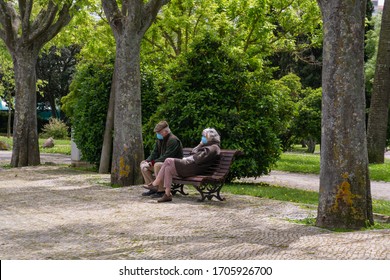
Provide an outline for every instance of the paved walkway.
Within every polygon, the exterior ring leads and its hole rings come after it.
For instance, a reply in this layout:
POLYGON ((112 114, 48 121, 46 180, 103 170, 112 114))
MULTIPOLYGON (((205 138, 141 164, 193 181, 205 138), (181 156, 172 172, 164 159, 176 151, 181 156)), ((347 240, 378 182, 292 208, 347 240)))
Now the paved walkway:
POLYGON ((158 204, 155 199, 140 196, 144 190, 139 186, 116 188, 109 187, 109 175, 105 175, 79 171, 62 166, 43 165, 38 167, 27 167, 15 169, 4 169, 0 171, 0 259, 102 259, 173 260, 178 259, 195 260, 255 260, 259 259, 280 260, 336 259, 341 260, 390 260, 390 230, 376 230, 336 233, 320 228, 294 223, 293 220, 315 217, 317 212, 314 207, 253 197, 223 194, 227 201, 208 201, 201 203, 197 202, 198 195, 189 188, 190 195, 185 197, 177 195, 171 203, 158 204))
MULTIPOLYGON (((42 153, 40 154, 41 158, 41 163, 42 165, 63 164, 71 164, 71 159, 70 155, 59 154, 47 153, 42 153)), ((6 151, 0 150, 0 165, 9 164, 10 164, 11 160, 12 152, 10 151, 6 151)))

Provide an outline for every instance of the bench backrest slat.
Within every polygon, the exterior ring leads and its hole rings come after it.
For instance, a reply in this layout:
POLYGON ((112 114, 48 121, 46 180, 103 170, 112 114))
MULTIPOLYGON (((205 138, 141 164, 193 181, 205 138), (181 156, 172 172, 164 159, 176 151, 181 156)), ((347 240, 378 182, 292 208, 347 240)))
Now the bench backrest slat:
MULTIPOLYGON (((231 150, 221 149, 221 152, 219 158, 208 170, 204 175, 209 179, 220 181, 220 180, 224 180, 227 175, 228 175, 230 168, 231 165, 235 156, 240 153, 239 151, 235 150, 231 150)), ((185 157, 189 156, 192 150, 192 148, 183 148, 183 156, 185 157)))

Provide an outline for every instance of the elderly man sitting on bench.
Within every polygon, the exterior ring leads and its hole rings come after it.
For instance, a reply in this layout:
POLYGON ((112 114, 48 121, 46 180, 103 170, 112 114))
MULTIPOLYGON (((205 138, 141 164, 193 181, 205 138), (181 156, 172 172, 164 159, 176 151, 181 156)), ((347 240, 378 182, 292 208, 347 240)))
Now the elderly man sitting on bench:
MULTIPOLYGON (((146 184, 151 184, 154 179, 153 175, 157 176, 166 158, 183 158, 183 149, 181 141, 172 133, 167 122, 165 121, 161 121, 154 127, 154 132, 156 132, 156 142, 153 150, 149 157, 145 160, 141 162, 140 166, 143 177, 146 184)), ((142 194, 143 196, 160 197, 164 196, 164 191, 163 184, 159 184, 161 185, 156 185, 156 188, 150 189, 142 194)))

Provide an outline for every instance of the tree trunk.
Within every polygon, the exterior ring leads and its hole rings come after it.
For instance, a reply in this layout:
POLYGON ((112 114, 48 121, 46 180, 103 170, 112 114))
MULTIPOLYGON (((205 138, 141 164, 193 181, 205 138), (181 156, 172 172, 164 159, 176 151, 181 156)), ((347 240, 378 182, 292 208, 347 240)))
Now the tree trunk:
POLYGON ((117 50, 115 64, 115 71, 116 79, 113 85, 115 89, 114 130, 114 134, 113 155, 111 173, 111 183, 123 186, 138 184, 142 184, 142 176, 139 166, 144 157, 143 149, 142 128, 141 99, 140 66, 140 46, 141 40, 136 33, 124 32, 129 34, 122 34, 121 40, 117 41, 117 50))
POLYGON ((161 7, 170 0, 151 0, 147 1, 141 0, 121 0, 121 10, 115 0, 102 0, 102 5, 105 13, 115 37, 116 43, 115 76, 113 84, 115 95, 113 152, 111 174, 111 183, 122 186, 142 183, 142 175, 139 166, 144 157, 143 149, 142 128, 141 99, 140 64, 140 49, 141 41, 145 33, 152 23, 161 7))
POLYGON ((115 73, 115 69, 114 71, 110 93, 109 104, 107 113, 105 129, 102 149, 99 168, 99 173, 109 173, 110 171, 111 156, 113 139, 114 121, 114 114, 115 94, 114 85, 116 80, 115 73))
POLYGON ((31 165, 40 165, 40 159, 37 126, 36 93, 36 76, 35 67, 38 56, 37 52, 32 51, 28 49, 23 49, 18 52, 19 53, 13 54, 15 78, 15 109, 13 131, 13 149, 11 161, 11 166, 16 167, 31 165))
POLYGON ((388 124, 389 104, 390 92, 389 94, 390 84, 390 1, 385 1, 383 10, 381 28, 379 40, 376 66, 371 103, 368 121, 367 139, 369 162, 372 163, 384 163, 384 153, 385 153, 388 124))
POLYGON ((55 97, 54 95, 50 95, 49 97, 48 95, 48 99, 51 109, 51 118, 59 118, 59 115, 57 114, 57 110, 56 106, 55 97))
POLYGON ((337 0, 318 0, 322 11, 324 34, 322 84, 323 88, 322 109, 322 123, 320 192, 317 221, 317 226, 329 228, 342 228, 355 229, 367 226, 367 222, 373 223, 372 206, 368 168, 368 161, 365 128, 365 105, 363 60, 364 42, 364 25, 366 1, 362 0, 358 1, 350 0, 341 1, 337 0))
POLYGON ((315 152, 316 142, 313 138, 309 138, 307 141, 307 151, 305 152, 309 153, 313 153, 315 152))

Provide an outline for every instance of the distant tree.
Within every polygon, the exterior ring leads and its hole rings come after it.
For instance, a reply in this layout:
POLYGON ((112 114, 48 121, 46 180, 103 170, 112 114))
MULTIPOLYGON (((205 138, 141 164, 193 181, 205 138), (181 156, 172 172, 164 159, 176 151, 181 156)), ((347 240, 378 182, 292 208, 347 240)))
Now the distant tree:
POLYGON ((368 166, 367 146, 365 128, 365 104, 364 81, 364 28, 366 1, 344 0, 318 0, 322 13, 324 32, 322 86, 323 84, 322 109, 321 169, 320 174, 320 192, 318 211, 316 223, 319 227, 357 229, 373 223, 372 204, 368 166))
POLYGON ((38 87, 39 89, 38 102, 42 102, 50 104, 52 117, 54 118, 58 118, 57 108, 60 106, 60 99, 69 93, 69 86, 72 80, 72 77, 75 71, 75 67, 77 62, 76 56, 80 51, 80 47, 76 45, 71 46, 58 49, 57 47, 53 46, 48 50, 42 53, 37 62, 37 78, 43 81, 38 87))
POLYGON ((322 56, 322 24, 320 11, 316 1, 311 0, 303 1, 292 1, 284 0, 282 1, 269 1, 270 10, 268 19, 274 27, 272 40, 276 46, 268 58, 273 66, 276 68, 273 74, 274 78, 278 79, 290 73, 294 73, 299 76, 303 87, 308 87, 317 88, 321 86, 322 56))
POLYGON ((308 149, 307 150, 308 153, 314 153, 316 144, 320 143, 321 139, 321 104, 322 92, 321 88, 315 89, 308 88, 304 90, 305 97, 298 102, 297 115, 294 121, 293 130, 295 139, 298 140, 306 145, 308 149))
POLYGON ((371 19, 370 26, 374 27, 366 32, 365 49, 365 54, 367 58, 365 65, 365 88, 366 92, 367 108, 371 107, 370 106, 370 100, 372 92, 373 84, 374 80, 376 63, 378 46, 379 41, 379 37, 381 22, 381 13, 379 13, 371 19))

